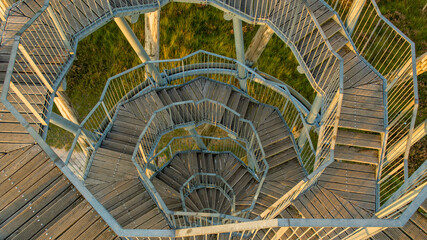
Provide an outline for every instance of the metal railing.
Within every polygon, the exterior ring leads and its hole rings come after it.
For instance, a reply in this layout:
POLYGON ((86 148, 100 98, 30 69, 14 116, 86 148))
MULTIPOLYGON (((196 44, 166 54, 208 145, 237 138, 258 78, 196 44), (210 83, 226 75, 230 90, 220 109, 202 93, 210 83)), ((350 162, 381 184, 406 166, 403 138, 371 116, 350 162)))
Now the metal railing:
POLYGON ((250 68, 233 59, 204 51, 198 51, 179 60, 163 61, 159 63, 159 67, 166 75, 171 85, 183 83, 190 81, 196 76, 204 76, 239 88, 239 83, 236 77, 237 66, 243 66, 248 73, 246 94, 258 101, 265 104, 276 107, 293 134, 293 139, 295 144, 299 159, 307 172, 312 172, 314 168, 315 156, 315 151, 316 137, 314 131, 306 132, 305 135, 309 137, 300 142, 299 137, 308 128, 304 128, 305 124, 305 117, 309 113, 290 92, 286 85, 275 83, 267 80, 250 68))
MULTIPOLYGON (((20 91, 20 95, 15 97, 15 99, 19 97, 19 107, 24 108, 20 115, 28 115, 24 118, 30 118, 35 122, 40 123, 37 130, 44 138, 46 135, 46 131, 52 106, 53 99, 52 95, 56 90, 75 57, 72 50, 76 49, 77 41, 95 29, 103 24, 115 14, 122 12, 135 10, 144 7, 148 9, 165 5, 167 1, 142 3, 138 1, 128 1, 128 4, 136 4, 132 7, 128 6, 117 6, 117 8, 111 7, 108 1, 102 1, 98 2, 94 5, 88 2, 84 1, 85 4, 78 4, 72 3, 66 6, 59 1, 50 0, 52 1, 45 1, 43 6, 40 10, 33 18, 20 32, 25 34, 25 41, 19 37, 16 41, 20 43, 15 44, 14 51, 18 52, 19 44, 24 46, 22 49, 27 52, 32 60, 26 60, 28 65, 32 65, 32 72, 31 79, 24 80, 27 85, 35 84, 44 86, 43 92, 51 93, 47 95, 40 94, 39 96, 48 96, 41 100, 48 104, 42 105, 43 111, 39 111, 37 104, 29 96, 31 92, 20 91), (37 38, 45 38, 51 41, 49 50, 43 49, 37 49, 36 45, 30 41, 30 37, 37 38), (38 65, 43 65, 45 57, 38 57, 34 52, 47 54, 52 60, 54 66, 46 69, 39 69, 38 65), (30 28, 34 30, 38 27, 55 32, 52 38, 48 38, 42 30, 25 32, 34 22, 39 23, 30 28), (66 11, 77 13, 75 14, 64 14, 66 11), (28 46, 30 49, 23 49, 28 46), (73 48, 69 50, 69 45, 73 48), (34 77, 36 81, 31 80, 34 77)), ((302 152, 309 154, 313 149, 312 144, 302 144, 302 152)), ((98 106, 98 110, 92 114, 99 115, 98 120, 102 119, 103 109, 111 107, 98 106)), ((15 66, 7 72, 6 81, 9 75, 12 79, 12 72, 19 73, 18 68, 15 66)), ((7 98, 13 98, 15 94, 7 93, 9 88, 5 87, 7 98)), ((11 81, 12 83, 21 81, 22 77, 20 76, 11 81)), ((312 17, 311 26, 318 23, 312 17)), ((306 7, 302 6, 306 14, 310 14, 306 7)), ((89 119, 86 124, 91 125, 92 119, 89 119)), ((12 54, 11 63, 15 60, 14 54, 12 54)), ((19 49, 19 56, 23 54, 19 49)), ((13 88, 14 91, 20 87, 13 88)), ((328 103, 326 97, 324 102, 328 103)), ((318 29, 321 34, 322 29, 318 29)), ((230 81, 234 77, 229 77, 230 81)), ((49 42, 45 42, 46 46, 49 42)), ((233 69, 227 69, 233 71, 233 69)))
MULTIPOLYGON (((136 237, 145 237, 149 238, 156 237, 156 239, 167 237, 168 239, 177 237, 210 236, 218 237, 225 236, 230 236, 233 234, 243 234, 241 236, 250 236, 245 234, 251 232, 255 229, 264 236, 283 227, 289 227, 296 229, 303 227, 315 227, 322 228, 327 227, 340 228, 344 227, 348 229, 352 227, 396 227, 403 226, 410 217, 410 213, 416 210, 421 202, 421 197, 425 197, 425 187, 414 201, 397 220, 381 219, 361 220, 337 219, 332 220, 304 219, 289 219, 269 220, 257 222, 251 222, 251 224, 242 223, 223 226, 217 226, 209 228, 201 228, 187 229, 183 231, 179 230, 159 230, 155 231, 149 230, 128 230, 122 229, 118 223, 113 219, 106 210, 90 197, 91 195, 84 187, 80 181, 65 167, 59 164, 62 170, 77 188, 84 195, 107 222, 119 236, 136 237)), ((38 17, 43 13, 47 6, 43 6, 43 8, 33 17, 29 21, 17 34, 13 46, 11 60, 8 69, 2 94, 2 101, 5 105, 20 122, 25 125, 30 133, 39 143, 52 159, 57 160, 58 156, 46 144, 40 136, 40 131, 34 131, 43 128, 41 127, 34 129, 28 125, 27 116, 32 118, 38 122, 35 116, 28 116, 32 114, 29 105, 36 109, 37 104, 28 100, 22 102, 22 99, 31 99, 26 95, 31 95, 29 90, 24 90, 27 83, 30 84, 33 80, 27 82, 19 83, 20 78, 17 74, 28 75, 19 69, 19 65, 14 66, 18 62, 17 57, 19 54, 23 58, 23 52, 19 50, 20 41, 23 33, 33 22, 44 23, 38 17), (10 95, 16 94, 14 90, 19 90, 21 96, 16 96, 15 99, 19 98, 22 103, 18 104, 13 104, 13 99, 10 95), (22 91, 18 88, 22 86, 22 91), (12 79, 12 75, 16 76, 12 79), (15 87, 11 86, 15 83, 15 87), (19 109, 23 109, 21 113, 19 109), (11 92, 8 91, 13 88, 11 92)), ((415 99, 414 103, 413 112, 416 112, 416 107, 418 103, 418 98, 416 88, 416 75, 412 70, 413 80, 413 85, 402 76, 408 77, 408 70, 403 69, 403 74, 399 75, 400 71, 393 73, 392 70, 388 76, 398 76, 393 79, 390 89, 386 92, 395 93, 395 99, 399 99, 400 93, 396 90, 392 90, 397 86, 411 86, 415 89, 413 94, 415 99)), ((95 25, 100 26, 108 20, 105 16, 112 17, 111 8, 102 15, 101 13, 101 18, 104 17, 98 24, 93 24, 88 27, 83 26, 80 30, 73 35, 73 44, 74 50, 79 38, 89 33, 95 29, 95 25)), ((75 55, 71 54, 57 77, 53 86, 56 91, 59 84, 69 67, 75 55)), ((36 70, 31 70, 34 79, 34 83, 41 83, 44 89, 48 88, 37 74, 34 74, 36 70)), ((231 80, 235 78, 225 73, 223 77, 231 80)), ((398 114, 395 122, 405 118, 398 114)), ((32 62, 25 59, 23 61, 28 66, 32 62)), ((29 36, 36 33, 28 33, 24 36, 29 36)), ((50 76, 46 75, 45 78, 50 80, 50 76)), ((254 234, 247 238, 255 238, 254 234)), ((47 98, 50 103, 53 98, 47 98)), ((400 105, 404 105, 404 100, 402 100, 400 105)), ((406 130, 402 129, 401 132, 409 132, 406 130)), ((398 130, 393 130, 393 132, 398 133, 398 130)), ((277 84, 273 86, 280 88, 277 84)), ((402 162, 399 160, 397 166, 402 162)), ((79 132, 84 132, 82 128, 79 132)), ((413 49, 413 43, 410 48, 413 49)), ((397 107, 399 105, 390 105, 397 107)), ((281 94, 286 95, 283 91, 281 94)), ((28 52, 30 50, 24 49, 28 52)), ((74 4, 72 7, 76 7, 74 4)), ((403 124, 405 121, 401 121, 403 124)), ((46 121, 49 119, 44 119, 46 121)))
MULTIPOLYGON (((235 193, 233 189, 222 176, 220 176, 214 173, 206 173, 201 172, 194 174, 182 185, 180 189, 180 193, 183 210, 187 213, 187 208, 185 203, 188 196, 193 192, 199 189, 206 188, 211 188, 216 189, 221 192, 223 196, 227 199, 230 205, 231 215, 234 215, 235 211, 235 193)), ((218 222, 208 222, 204 226, 213 225, 218 225, 218 222)), ((204 225, 200 225, 198 226, 202 226, 204 225)))
MULTIPOLYGON (((133 154, 132 159, 139 173, 145 184, 151 185, 151 183, 146 183, 152 175, 156 173, 164 163, 162 162, 154 162, 155 158, 153 156, 157 145, 163 135, 175 129, 190 126, 197 126, 208 123, 219 127, 236 137, 236 139, 243 139, 247 146, 238 146, 245 148, 247 165, 255 174, 255 176, 259 182, 257 190, 250 207, 239 211, 239 216, 246 216, 253 209, 264 180, 268 170, 268 164, 265 159, 265 154, 259 136, 253 123, 241 117, 239 113, 228 107, 218 102, 208 99, 203 99, 199 101, 188 101, 178 102, 168 105, 153 112, 150 119, 141 133, 139 137, 133 154)), ((162 208, 167 209, 160 196, 155 196, 162 208)), ((152 195, 159 195, 154 189, 148 188, 152 195)), ((213 148, 222 146, 211 145, 213 148)), ((195 138, 201 138, 201 136, 195 136, 195 138)), ((232 141, 236 144, 240 145, 240 143, 232 141)))
POLYGON ((242 164, 247 164, 247 159, 251 158, 251 154, 252 154, 248 148, 248 141, 245 139, 234 137, 218 137, 198 135, 188 135, 182 136, 173 137, 165 146, 158 150, 159 145, 157 145, 151 157, 147 159, 148 164, 147 165, 150 170, 154 172, 158 172, 162 168, 170 162, 176 153, 181 152, 195 150, 201 150, 214 153, 229 152, 233 154, 242 164), (205 149, 200 148, 194 139, 201 139, 207 148, 205 149))
POLYGON ((160 139, 166 133, 178 128, 190 126, 198 126, 206 123, 217 126, 236 136, 240 139, 245 139, 248 144, 246 147, 250 156, 247 160, 250 168, 254 170, 260 181, 263 178, 264 174, 268 169, 268 165, 265 159, 265 154, 257 131, 252 122, 241 117, 239 113, 225 105, 210 99, 203 99, 199 101, 191 101, 176 102, 154 111, 139 137, 132 157, 132 161, 140 166, 142 170, 141 174, 144 174, 150 177, 153 170, 157 171, 161 166, 153 166, 152 157, 160 139))
POLYGON ((298 183, 290 190, 279 199, 267 209, 258 216, 257 219, 263 219, 263 220, 276 218, 282 211, 290 205, 292 201, 296 199, 314 184, 323 172, 334 160, 330 160, 323 163, 313 172, 305 178, 298 183))
MULTIPOLYGON (((292 96, 287 86, 265 80, 262 76, 243 65, 248 72, 247 86, 248 86, 247 94, 260 102, 276 107, 293 134, 292 138, 295 144, 299 160, 308 173, 312 172, 314 168, 315 157, 316 135, 313 129, 309 132, 304 133, 309 137, 304 139, 304 141, 300 141, 299 137, 306 129, 304 116, 308 114, 307 110, 292 96)), ((94 133, 92 145, 99 144, 108 131, 108 127, 115 118, 115 112, 118 105, 122 102, 128 100, 142 89, 146 92, 150 91, 153 86, 150 76, 145 70, 145 65, 150 63, 143 63, 115 76, 109 78, 98 102, 92 110, 80 124, 80 128, 94 133), (147 82, 145 77, 149 77, 147 82)), ((168 79, 170 85, 174 85, 188 82, 198 76, 203 76, 236 86, 239 86, 236 76, 237 69, 236 65, 240 63, 233 59, 210 53, 203 51, 198 51, 181 59, 176 59, 156 61, 151 62, 157 64, 162 71, 162 76, 168 79)), ((72 144, 69 157, 67 161, 72 165, 87 166, 91 156, 84 155, 84 152, 78 149, 74 151, 76 145, 72 144)), ((77 144, 77 138, 85 137, 80 132, 73 142, 77 144)), ((84 176, 84 170, 81 170, 79 175, 84 176)), ((87 149, 89 146, 79 147, 87 149)))
POLYGON ((355 0, 351 1, 337 0, 324 0, 335 9, 345 24, 356 49, 361 58, 372 67, 383 81, 384 93, 385 131, 382 138, 382 148, 380 154, 380 165, 377 172, 378 190, 377 208, 384 204, 387 200, 409 177, 408 168, 408 160, 412 133, 415 126, 415 120, 418 107, 418 100, 415 49, 414 43, 382 15, 374 0, 355 0), (407 138, 404 154, 396 153, 396 149, 407 138))
MULTIPOLYGON (((46 137, 49 120, 55 94, 75 58, 75 51, 78 41, 106 23, 110 19, 116 15, 131 11, 128 6, 119 5, 112 7, 109 0, 94 1, 88 0, 66 2, 58 0, 34 1, 31 7, 35 12, 26 23, 22 24, 22 28, 16 32, 14 39, 2 39, 2 46, 12 46, 11 55, 5 79, 5 86, 2 91, 2 100, 11 103, 9 108, 14 108, 18 114, 28 122, 37 124, 30 126, 44 138, 46 137)), ((169 1, 150 0, 148 1, 127 1, 135 5, 132 11, 148 11, 156 9, 169 1)), ((3 26, 3 30, 8 29, 8 23, 7 18, 3 26)), ((12 6, 26 2, 21 0, 12 6)))
POLYGON ((305 1, 295 0, 273 1, 268 0, 254 1, 248 1, 244 4, 238 1, 230 1, 212 0, 211 3, 236 13, 240 16, 256 23, 267 23, 283 41, 287 43, 303 68, 310 82, 315 90, 322 95, 331 95, 329 100, 332 101, 332 98, 339 89, 339 84, 343 79, 343 59, 334 51, 320 25, 313 13, 305 1), (315 50, 316 58, 312 59, 306 57, 310 51, 315 50), (318 45, 313 44, 312 48, 306 48, 308 42, 318 42, 318 45), (334 88, 327 89, 330 84, 334 85, 334 88), (323 71, 328 69, 329 67, 330 71, 323 71), (332 94, 328 93, 332 90, 332 94))
POLYGON ((212 212, 171 212, 170 217, 173 226, 177 229, 184 229, 201 227, 206 226, 220 225, 238 223, 250 221, 248 219, 212 212))

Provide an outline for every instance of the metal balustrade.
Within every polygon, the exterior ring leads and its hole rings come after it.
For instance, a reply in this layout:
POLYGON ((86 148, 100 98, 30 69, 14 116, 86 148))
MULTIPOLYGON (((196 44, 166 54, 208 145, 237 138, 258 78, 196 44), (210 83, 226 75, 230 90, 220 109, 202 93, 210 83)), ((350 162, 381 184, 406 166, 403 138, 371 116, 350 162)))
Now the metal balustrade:
POLYGON ((174 137, 161 149, 156 148, 152 155, 147 160, 147 166, 151 171, 156 172, 160 170, 170 162, 176 153, 194 150, 202 150, 206 152, 216 153, 227 152, 233 153, 234 157, 244 164, 247 164, 248 158, 249 160, 254 153, 250 152, 248 140, 236 137, 217 137, 197 135, 188 135, 184 136, 174 137), (206 147, 208 149, 201 149, 194 140, 196 138, 201 139, 204 143, 209 142, 206 147))
MULTIPOLYGON (((58 1, 51 1, 50 7, 56 11, 53 18, 48 16, 49 1, 45 1, 45 4, 29 23, 36 21, 44 24, 49 23, 50 30, 55 32, 56 40, 52 53, 62 53, 66 54, 62 59, 61 64, 52 72, 54 77, 46 72, 42 72, 37 75, 38 82, 45 84, 42 79, 50 79, 52 83, 51 89, 56 91, 62 78, 74 59, 75 55, 70 53, 66 46, 71 45, 75 50, 77 42, 94 28, 103 24, 113 14, 119 14, 123 11, 150 9, 155 6, 159 7, 167 3, 166 1, 154 2, 128 1, 127 5, 118 4, 117 6, 111 6, 109 1, 101 1, 94 6, 87 1, 85 5, 89 6, 88 12, 80 12, 82 7, 74 4, 68 6, 70 14, 73 12, 80 13, 72 19, 68 19, 68 15, 63 12, 64 6, 58 1), (83 20, 84 13, 92 16, 93 21, 83 20), (53 84, 55 79, 58 80, 53 84), (61 24, 54 24, 58 22, 61 24)), ((321 77, 321 81, 317 82, 314 79, 321 76, 315 76, 308 74, 310 82, 317 91, 324 94, 323 112, 327 112, 327 108, 333 108, 337 106, 329 106, 336 94, 342 81, 342 60, 331 48, 322 30, 314 17, 312 17, 310 11, 305 5, 301 5, 301 12, 285 12, 284 8, 271 4, 259 4, 268 6, 269 11, 260 11, 265 13, 274 11, 274 9, 281 9, 278 14, 283 17, 289 14, 304 14, 308 21, 300 30, 304 30, 308 32, 317 28, 316 35, 309 38, 322 38, 325 42, 322 51, 328 52, 323 59, 317 59, 321 62, 328 59, 327 63, 329 67, 338 64, 339 68, 331 67, 338 70, 321 77)), ((31 106, 34 108, 35 103, 29 102, 25 106, 29 108, 25 114, 37 118, 44 126, 37 130, 44 138, 46 134, 43 128, 45 128, 49 119, 47 115, 34 114, 36 110, 31 110, 31 106)), ((259 22, 265 22, 265 18, 261 15, 252 11, 240 11, 239 8, 233 8, 233 3, 214 1, 210 3, 217 6, 225 4, 235 10, 237 14, 242 14, 246 16, 256 16, 255 20, 259 22)), ((284 24, 282 29, 273 26, 272 18, 267 18, 272 28, 276 30, 283 39, 287 39, 293 35, 299 29, 289 29, 289 25, 284 24)), ((323 125, 321 132, 325 135, 325 139, 333 139, 334 131, 329 130, 330 126, 323 125)), ((302 65, 306 66, 305 62, 302 60, 301 55, 291 41, 286 40, 287 44, 290 45, 302 65)), ((14 40, 30 47, 35 47, 26 42, 26 38, 14 40)), ((338 116, 324 116, 324 119, 337 119, 338 116)), ((328 147, 329 143, 319 142, 319 146, 328 147)), ((317 159, 321 159, 325 158, 324 154, 318 154, 317 159)), ((29 32, 24 35, 31 36, 35 34, 29 32)), ((297 4, 299 1, 291 1, 290 4, 297 4)), ((53 97, 45 100, 52 103, 53 97)), ((33 67, 33 72, 38 73, 37 68, 33 67)), ((11 52, 19 51, 16 46, 11 52)), ((337 111, 329 111, 330 113, 339 114, 337 111)), ((24 28, 19 32, 24 32, 28 29, 24 28)), ((5 94, 7 94, 9 88, 5 88, 5 94)), ((49 107, 45 113, 51 113, 49 107)), ((16 57, 12 54, 11 62, 16 57)), ((258 4, 251 4, 252 8, 258 4)), ((279 4, 289 3, 284 1, 279 4)), ((15 67, 15 72, 20 70, 15 67)), ((10 70, 7 75, 12 75, 10 70)), ((33 52, 31 49, 25 51, 33 52)), ((49 84, 45 86, 49 89, 49 84)), ((308 152, 307 147, 304 152, 308 152)), ((47 105, 51 108, 52 104, 47 105)), ((42 31, 37 34, 43 34, 42 31)))
POLYGON ((241 117, 239 113, 221 103, 215 101, 210 99, 203 99, 199 101, 186 101, 173 103, 157 110, 153 113, 139 137, 132 157, 132 161, 140 166, 142 170, 141 174, 146 174, 149 178, 152 170, 158 170, 159 166, 153 166, 153 162, 149 162, 159 141, 164 134, 176 129, 191 126, 198 126, 207 123, 219 127, 241 139, 245 139, 248 143, 246 147, 250 157, 247 159, 249 167, 254 170, 259 180, 263 179, 268 168, 268 165, 265 160, 265 154, 257 131, 252 122, 241 117), (179 113, 182 119, 173 119, 173 115, 179 113), (227 118, 228 121, 222 122, 223 118, 227 118))
MULTIPOLYGON (((238 216, 245 217, 254 207, 259 193, 268 171, 268 164, 265 159, 265 154, 259 136, 253 123, 241 117, 239 113, 228 107, 218 102, 208 99, 203 99, 199 101, 186 101, 173 103, 155 111, 148 122, 139 137, 133 154, 132 159, 145 185, 152 185, 149 178, 159 170, 163 163, 154 161, 156 156, 153 157, 156 147, 163 135, 175 129, 190 126, 199 126, 207 123, 219 127, 235 137, 244 141, 246 146, 237 146, 245 149, 247 166, 255 173, 255 177, 259 183, 251 205, 246 209, 240 210, 238 216), (173 119, 173 115, 179 113, 182 119, 173 119), (221 121, 224 119, 228 121, 221 121)), ((162 209, 167 209, 157 192, 150 188, 152 187, 148 188, 158 201, 158 205, 162 205, 162 209)), ((220 145, 212 145, 213 151, 218 153, 218 149, 224 151, 221 147, 224 142, 220 141, 220 145)), ((242 145, 236 141, 232 141, 233 145, 242 145)), ((232 148, 235 146, 223 146, 232 148)), ((198 138, 203 136, 194 136, 198 138)))
MULTIPOLYGON (((360 1, 325 0, 338 12, 346 26, 358 54, 379 72, 386 82, 384 91, 387 101, 384 105, 389 112, 385 117, 386 131, 383 138, 383 146, 378 174, 380 214, 376 215, 377 219, 276 219, 245 222, 247 220, 206 213, 198 213, 198 220, 215 222, 214 218, 227 219, 222 226, 196 227, 183 230, 137 230, 123 229, 93 197, 81 183, 90 156, 97 147, 114 119, 114 111, 120 103, 127 100, 140 90, 153 85, 141 65, 109 81, 99 102, 80 126, 64 166, 60 164, 61 169, 75 186, 88 200, 118 235, 130 238, 144 237, 148 239, 196 237, 235 237, 252 239, 290 231, 289 237, 303 237, 321 239, 334 239, 351 232, 353 237, 367 236, 382 228, 403 226, 427 195, 425 184, 425 165, 410 177, 407 170, 407 161, 418 104, 416 81, 414 44, 387 20, 381 14, 373 0, 363 1, 361 7, 349 10, 346 4, 360 1), (408 139, 404 156, 394 154, 393 149, 404 137, 408 139), (132 82, 135 78, 129 77, 137 73, 149 80, 132 82), (349 21, 349 16, 356 13, 357 19, 349 21), (87 143, 80 145, 79 139, 83 139, 87 143), (360 228, 359 232, 353 232, 354 228, 360 228), (74 174, 68 169, 74 169, 74 174)), ((319 33, 312 33, 310 37, 324 39, 329 63, 337 67, 329 76, 317 76, 303 60, 302 55, 293 42, 295 32, 300 26, 289 24, 276 24, 288 14, 295 14, 295 11, 288 11, 284 8, 286 1, 248 1, 242 6, 236 1, 213 1, 191 1, 207 3, 231 12, 251 22, 268 24, 291 48, 304 70, 314 88, 325 97, 322 106, 319 136, 316 145, 312 132, 306 132, 307 140, 298 145, 298 141, 305 124, 304 117, 307 113, 290 93, 286 86, 270 82, 237 61, 201 51, 188 57, 172 61, 156 61, 162 70, 163 77, 168 79, 171 84, 184 82, 192 76, 205 74, 213 78, 236 86, 236 66, 243 66, 248 72, 248 94, 259 101, 277 107, 294 135, 294 140, 300 161, 310 175, 291 195, 283 196, 272 211, 265 214, 266 219, 271 218, 292 198, 312 184, 333 157, 334 144, 342 97, 342 59, 332 50, 319 25, 308 8, 296 1, 288 1, 298 7, 300 15, 307 18, 309 28, 317 29, 319 33), (266 99, 266 94, 273 94, 271 99, 266 99), (273 13, 280 17, 273 18, 273 13)), ((37 13, 18 31, 13 40, 11 56, 2 92, 2 102, 54 160, 59 158, 44 141, 55 92, 75 58, 74 51, 79 40, 104 24, 113 17, 135 12, 153 11, 169 1, 124 1, 112 6, 108 0, 95 1, 83 0, 78 7, 74 1, 67 7, 58 0, 46 0, 37 13), (43 99, 29 97, 34 90, 29 91, 28 86, 41 86, 38 90, 43 99), (40 48, 32 40, 47 39, 40 48), (28 119, 38 123, 37 127, 28 126, 28 119), (53 62, 51 67, 42 66, 47 62, 53 62), (46 104, 38 106, 41 100, 46 104)), ((177 226, 186 226, 187 213, 169 213, 167 218, 177 226)), ((6 21, 2 27, 8 27, 6 21)), ((2 42, 11 40, 2 38, 2 42)))
MULTIPOLYGON (((181 186, 180 191, 182 206, 184 211, 187 211, 187 206, 186 208, 185 200, 192 192, 202 188, 212 188, 216 189, 222 193, 229 202, 231 207, 231 214, 235 216, 235 197, 236 195, 232 188, 226 180, 222 177, 214 173, 205 173, 201 172, 193 175, 181 186)), ((221 222, 208 222, 205 226, 216 225, 221 222)), ((204 226, 200 225, 198 226, 204 226)))
MULTIPOLYGON (((302 165, 308 173, 314 171, 315 153, 315 133, 313 128, 309 133, 304 126, 306 125, 304 117, 309 113, 290 92, 287 86, 265 80, 262 76, 255 72, 251 69, 244 66, 248 72, 247 86, 248 88, 247 94, 260 102, 273 106, 279 109, 281 115, 289 127, 295 138, 294 143, 298 143, 298 148, 295 148, 297 152, 302 165), (300 141, 299 137, 304 131, 307 137, 304 141, 300 141)), ((108 127, 115 118, 115 112, 119 104, 129 99, 139 92, 143 94, 149 91, 153 88, 153 83, 150 79, 150 75, 145 70, 146 62, 108 79, 99 101, 81 123, 80 128, 94 133, 92 138, 96 141, 89 141, 96 149, 108 131, 108 127), (148 76, 148 81, 145 80, 144 76, 148 76)), ((158 64, 164 77, 168 79, 170 85, 182 84, 194 79, 195 76, 203 76, 232 85, 238 86, 236 77, 237 73, 237 69, 236 64, 242 64, 235 60, 203 51, 198 51, 181 59, 177 59, 154 61, 150 63, 158 64)), ((79 165, 75 168, 81 169, 78 175, 83 178, 86 167, 89 161, 90 155, 86 155, 79 149, 74 150, 77 145, 77 138, 85 137, 80 133, 76 136, 69 153, 68 162, 72 165, 79 165)), ((83 149, 90 148, 90 146, 76 147, 83 149)))
POLYGON ((380 154, 380 166, 377 172, 378 185, 379 189, 377 207, 381 206, 409 177, 408 166, 409 151, 419 102, 417 86, 415 47, 414 43, 381 14, 377 5, 374 0, 354 0, 350 1, 338 0, 324 0, 337 12, 344 23, 358 53, 364 61, 373 67, 384 80, 384 106, 387 110, 384 117, 385 132, 382 139, 382 148, 380 154), (401 142, 407 140, 404 153, 400 154, 395 151, 401 142))
POLYGON ((290 190, 286 193, 272 205, 262 213, 256 218, 263 219, 273 219, 277 217, 282 211, 290 205, 292 200, 295 200, 298 196, 304 192, 314 184, 315 184, 317 180, 325 169, 327 167, 334 161, 330 160, 323 163, 313 172, 304 179, 298 183, 290 190))

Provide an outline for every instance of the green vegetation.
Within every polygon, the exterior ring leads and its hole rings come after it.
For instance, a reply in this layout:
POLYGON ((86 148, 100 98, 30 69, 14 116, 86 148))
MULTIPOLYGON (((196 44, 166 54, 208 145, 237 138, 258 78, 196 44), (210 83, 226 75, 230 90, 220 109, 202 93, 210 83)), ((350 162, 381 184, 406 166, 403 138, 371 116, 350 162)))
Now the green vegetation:
MULTIPOLYGON (((385 17, 389 20, 415 43, 417 57, 427 52, 427 9, 422 10, 426 3, 425 0, 377 0, 378 6, 385 17)), ((427 138, 425 137, 411 148, 409 163, 410 172, 412 172, 418 168, 426 159, 427 153, 427 138)), ((418 76, 419 107, 417 117, 417 125, 427 118, 427 73, 418 76)))
MULTIPOLYGON (((79 43, 76 59, 67 77, 68 88, 67 93, 80 116, 81 120, 86 116, 98 100, 108 78, 140 63, 140 61, 114 22, 110 22, 100 29, 79 43)), ((234 41, 232 23, 223 19, 223 12, 212 7, 201 5, 177 3, 173 2, 163 8, 161 14, 161 35, 160 58, 165 59, 182 57, 201 49, 229 57, 235 58, 234 41)), ((381 12, 411 39, 415 42, 418 56, 427 51, 427 22, 426 11, 421 11, 426 0, 377 0, 381 12)), ((260 59, 257 68, 283 81, 293 87, 311 102, 315 95, 305 76, 296 71, 298 64, 291 51, 276 35, 272 37, 260 59)), ((48 143, 58 148, 71 146, 73 135, 52 125, 48 138, 48 143)), ((427 73, 418 77, 418 82, 420 102, 417 123, 427 118, 427 73)), ((427 154, 427 139, 426 138, 414 145, 411 154, 411 170, 415 169, 424 161, 427 154)), ((244 39, 246 49, 259 27, 249 24, 244 24, 244 39)), ((144 38, 144 20, 142 15, 138 22, 132 25, 133 30, 142 42, 144 38)))

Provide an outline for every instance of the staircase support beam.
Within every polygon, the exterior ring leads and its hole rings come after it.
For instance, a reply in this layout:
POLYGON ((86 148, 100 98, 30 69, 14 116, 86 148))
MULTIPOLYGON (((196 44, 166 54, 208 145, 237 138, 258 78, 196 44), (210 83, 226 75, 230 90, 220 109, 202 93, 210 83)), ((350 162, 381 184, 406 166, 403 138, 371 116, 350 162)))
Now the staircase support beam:
MULTIPOLYGON (((233 22, 233 26, 235 43, 236 53, 236 59, 242 64, 246 63, 245 62, 245 57, 244 44, 243 35, 242 22, 239 18, 235 17, 234 16, 232 20, 233 22)), ((238 65, 238 77, 240 85, 240 88, 246 92, 247 91, 246 76, 247 74, 245 69, 242 65, 238 65)))
MULTIPOLYGON (((80 126, 72 122, 57 114, 52 112, 50 120, 50 123, 52 123, 74 134, 74 135, 78 134, 78 133, 80 126)), ((97 142, 96 141, 96 140, 88 130, 84 129, 82 129, 82 131, 87 140, 91 143, 97 142)))
POLYGON ((201 150, 207 150, 207 148, 203 141, 200 137, 200 136, 196 130, 194 125, 192 126, 186 127, 185 130, 186 130, 192 135, 196 137, 193 137, 193 138, 198 146, 201 150))
MULTIPOLYGON (((403 138, 396 144, 392 150, 390 150, 390 153, 388 157, 389 161, 391 161, 405 152, 407 146, 407 142, 408 138, 404 137, 406 138, 403 138)), ((411 140, 411 146, 421 139, 425 136, 427 135, 427 119, 426 119, 414 129, 411 140)))
MULTIPOLYGON (((152 61, 151 60, 149 56, 138 39, 133 31, 129 25, 123 17, 116 17, 114 19, 116 23, 136 53, 142 62, 152 61)), ((165 85, 167 83, 166 79, 162 79, 162 78, 157 67, 154 66, 154 64, 150 63, 148 64, 147 65, 147 70, 151 75, 156 83, 161 86, 165 85)))
POLYGON ((158 10, 153 12, 145 14, 145 48, 151 60, 159 60, 159 50, 160 28, 160 10, 158 10))
POLYGON ((262 25, 258 30, 256 34, 252 40, 245 54, 245 58, 247 63, 251 65, 255 64, 263 52, 274 33, 274 31, 266 25, 262 25))
POLYGON ((356 0, 355 2, 354 0, 350 8, 347 19, 346 18, 345 23, 351 35, 357 23, 361 13, 366 0, 356 0))
POLYGON ((423 73, 427 71, 427 52, 417 58, 416 63, 416 67, 417 75, 421 75, 423 73))
POLYGON ((306 118, 306 120, 307 124, 304 124, 304 128, 298 140, 298 146, 301 148, 304 144, 306 142, 307 138, 308 137, 306 133, 310 132, 312 126, 315 122, 317 116, 320 110, 322 103, 322 101, 323 97, 319 94, 318 93, 312 105, 309 113, 306 118))

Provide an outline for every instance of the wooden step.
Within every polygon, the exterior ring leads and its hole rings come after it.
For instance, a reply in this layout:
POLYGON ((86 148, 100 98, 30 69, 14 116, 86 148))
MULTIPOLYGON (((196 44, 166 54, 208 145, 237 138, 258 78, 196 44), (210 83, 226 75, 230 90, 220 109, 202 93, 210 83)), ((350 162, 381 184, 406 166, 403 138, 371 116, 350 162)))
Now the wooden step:
POLYGON ((337 145, 335 149, 334 157, 338 160, 342 160, 347 161, 364 163, 369 164, 378 165, 378 151, 376 150, 370 149, 366 149, 353 147, 337 145))
POLYGON ((265 157, 268 158, 269 158, 284 151, 285 151, 290 148, 293 148, 293 143, 289 137, 288 137, 279 141, 264 147, 265 157))
POLYGON ((344 129, 339 129, 338 132, 337 137, 336 144, 341 145, 354 146, 364 148, 379 149, 377 150, 381 149, 381 136, 378 134, 374 134, 363 132, 347 131, 344 129))
POLYGON ((361 116, 351 115, 345 114, 341 114, 341 118, 339 122, 339 127, 346 128, 354 129, 355 130, 368 131, 373 132, 380 133, 384 132, 383 119, 365 117, 361 116))

